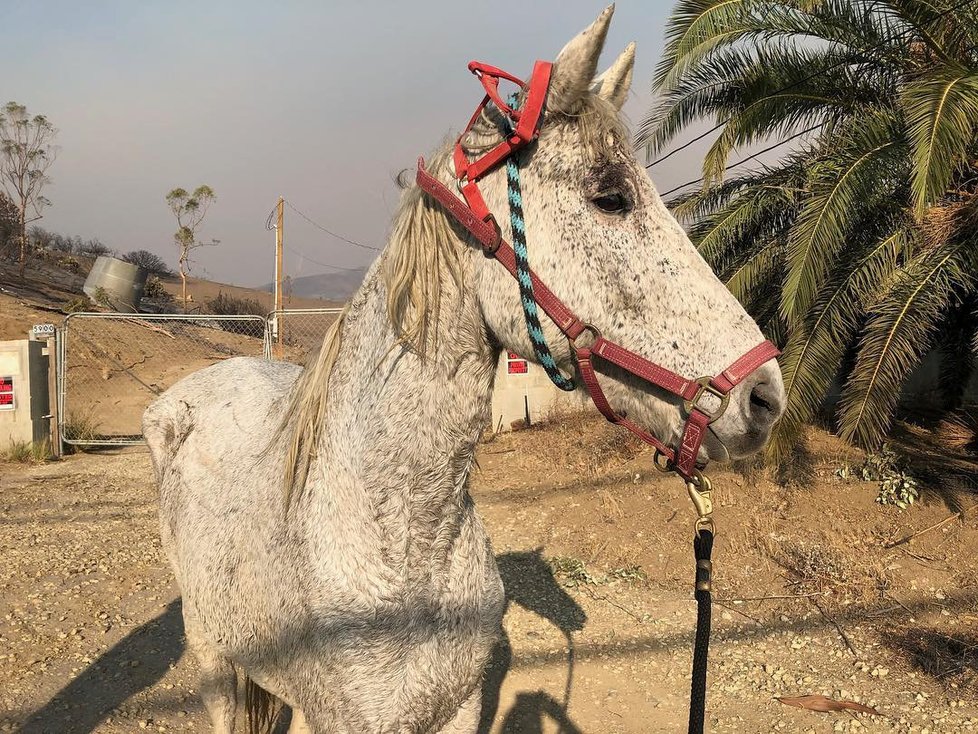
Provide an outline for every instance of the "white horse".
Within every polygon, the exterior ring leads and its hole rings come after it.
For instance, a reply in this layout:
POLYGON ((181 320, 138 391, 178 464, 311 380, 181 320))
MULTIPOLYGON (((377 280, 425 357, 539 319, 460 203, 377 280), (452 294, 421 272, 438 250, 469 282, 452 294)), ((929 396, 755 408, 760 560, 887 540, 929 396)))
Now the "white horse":
MULTIPOLYGON (((495 365, 502 349, 532 356, 516 281, 414 185, 405 190, 386 249, 308 367, 251 359, 232 359, 184 378, 149 407, 142 422, 159 486, 162 541, 181 587, 187 639, 201 666, 200 691, 218 733, 232 732, 236 707, 236 668, 262 689, 250 708, 261 709, 269 693, 292 708, 294 722, 316 732, 476 732, 483 669, 500 630, 504 595, 490 542, 466 487, 477 443, 488 423, 495 365)), ((560 298, 607 337, 683 375, 715 374, 762 339, 759 329, 705 263, 667 210, 635 156, 618 116, 632 79, 634 48, 631 44, 604 75, 594 79, 613 7, 562 50, 555 64, 540 138, 521 164, 525 217, 532 267, 560 298)), ((770 362, 732 391, 728 410, 711 426, 699 459, 730 460, 761 448, 782 408, 783 389, 777 365, 770 362)), ((598 366, 609 402, 666 441, 675 444, 683 419, 681 401, 604 363, 598 366)), ((486 115, 463 142, 473 156, 502 139, 498 121, 486 115)), ((507 206, 505 171, 496 170, 480 182, 487 202, 501 222, 507 206)), ((560 367, 573 370, 569 347, 546 317, 543 328, 560 367)), ((445 182, 454 181, 448 146, 432 158, 430 170, 445 182)))

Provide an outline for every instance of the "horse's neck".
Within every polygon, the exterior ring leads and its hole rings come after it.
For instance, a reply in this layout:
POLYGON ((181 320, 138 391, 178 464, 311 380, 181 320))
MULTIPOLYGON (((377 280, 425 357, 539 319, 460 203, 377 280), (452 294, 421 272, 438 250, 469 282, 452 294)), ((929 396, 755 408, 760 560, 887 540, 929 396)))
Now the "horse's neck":
POLYGON ((423 358, 399 345, 387 314, 386 291, 376 267, 351 305, 332 375, 323 460, 326 496, 338 489, 329 485, 331 475, 340 485, 346 507, 337 507, 335 495, 328 500, 335 510, 361 516, 367 534, 377 533, 376 542, 382 548, 386 563, 403 568, 412 579, 418 574, 436 574, 448 557, 470 504, 466 487, 478 439, 488 421, 496 354, 489 342, 479 308, 471 289, 445 294, 436 324, 437 345, 423 358))

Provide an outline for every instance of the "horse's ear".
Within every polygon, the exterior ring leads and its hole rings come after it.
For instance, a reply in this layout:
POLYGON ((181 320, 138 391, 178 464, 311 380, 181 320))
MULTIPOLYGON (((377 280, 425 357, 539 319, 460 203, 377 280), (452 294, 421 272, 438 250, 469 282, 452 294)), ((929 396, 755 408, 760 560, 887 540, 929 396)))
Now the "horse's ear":
POLYGON ((635 55, 635 43, 631 42, 624 50, 611 67, 598 77, 591 86, 591 91, 610 103, 617 109, 620 110, 627 98, 631 85, 633 74, 635 55))
POLYGON ((569 42, 557 56, 552 73, 547 105, 550 110, 565 112, 573 112, 582 98, 587 94, 596 72, 598 59, 602 50, 614 10, 614 4, 604 10, 594 23, 569 42))

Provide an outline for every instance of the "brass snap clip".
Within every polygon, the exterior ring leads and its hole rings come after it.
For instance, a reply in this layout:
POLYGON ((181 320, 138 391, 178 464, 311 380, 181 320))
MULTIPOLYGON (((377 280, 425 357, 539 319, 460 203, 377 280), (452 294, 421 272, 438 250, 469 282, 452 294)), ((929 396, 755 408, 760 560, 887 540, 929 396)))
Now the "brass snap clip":
POLYGON ((715 532, 715 528, 712 516, 713 509, 712 494, 712 483, 708 477, 697 470, 691 480, 686 481, 687 491, 697 514, 695 528, 697 536, 705 529, 715 532))

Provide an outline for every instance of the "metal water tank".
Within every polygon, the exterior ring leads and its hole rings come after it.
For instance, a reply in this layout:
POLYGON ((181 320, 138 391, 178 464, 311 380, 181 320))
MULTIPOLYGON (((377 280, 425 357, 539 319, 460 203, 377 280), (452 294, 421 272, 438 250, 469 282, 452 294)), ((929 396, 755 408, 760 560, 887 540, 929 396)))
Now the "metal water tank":
POLYGON ((148 274, 145 270, 131 263, 109 256, 98 256, 83 286, 83 292, 100 305, 106 305, 117 311, 128 312, 137 312, 148 274))

